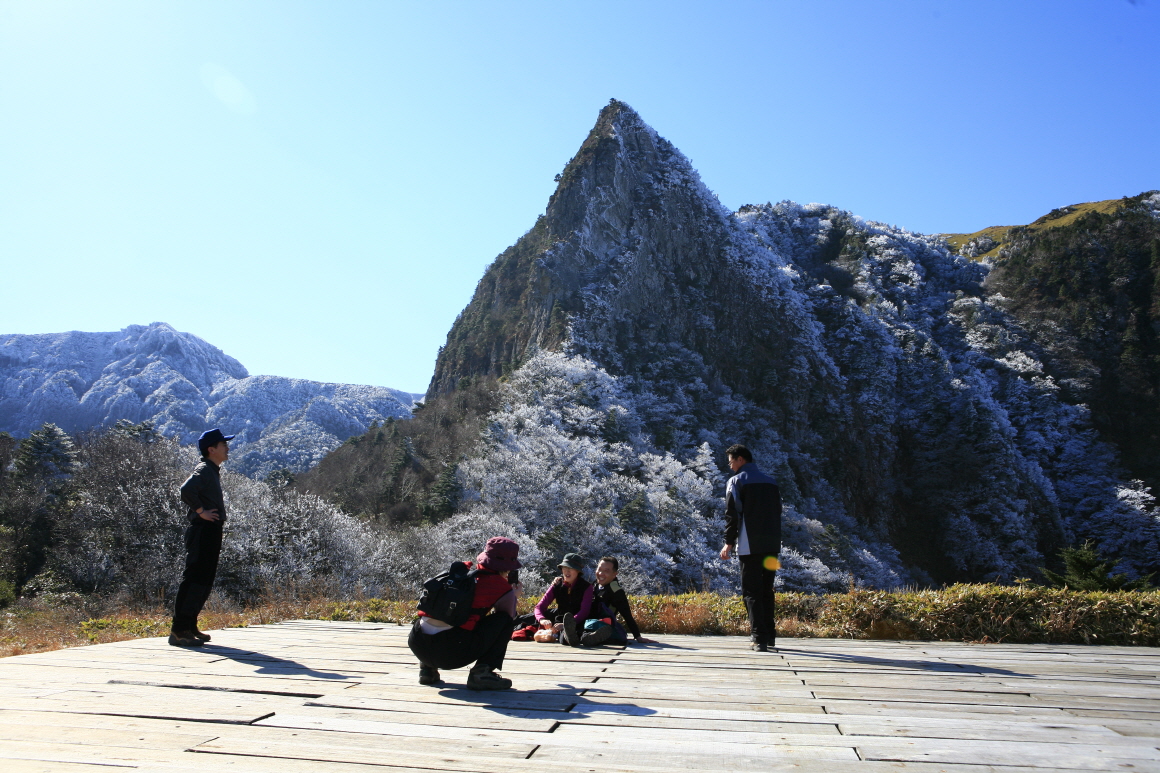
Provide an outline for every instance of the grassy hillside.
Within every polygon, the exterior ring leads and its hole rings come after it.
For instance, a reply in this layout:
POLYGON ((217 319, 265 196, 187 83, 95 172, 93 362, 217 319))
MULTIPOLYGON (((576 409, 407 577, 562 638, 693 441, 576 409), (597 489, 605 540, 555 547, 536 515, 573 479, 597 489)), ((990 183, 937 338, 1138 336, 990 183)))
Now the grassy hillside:
POLYGON ((969 234, 952 233, 943 235, 954 249, 961 253, 973 241, 983 244, 985 239, 990 239, 993 245, 970 256, 975 260, 991 260, 998 256, 999 251, 1011 241, 1011 232, 1023 229, 1033 232, 1037 232, 1071 225, 1084 215, 1090 212, 1109 214, 1122 206, 1124 200, 1120 199, 1075 204, 1055 209, 1030 224, 1023 226, 991 226, 969 234))

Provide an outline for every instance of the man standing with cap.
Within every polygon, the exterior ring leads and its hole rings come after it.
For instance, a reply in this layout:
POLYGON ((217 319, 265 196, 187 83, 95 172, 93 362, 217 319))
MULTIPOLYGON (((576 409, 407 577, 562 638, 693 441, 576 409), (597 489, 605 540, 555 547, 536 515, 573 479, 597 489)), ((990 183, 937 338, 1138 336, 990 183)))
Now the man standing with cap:
POLYGON ((212 638, 198 629, 197 619, 212 589, 222 544, 223 526, 226 516, 224 497, 220 480, 220 465, 228 459, 228 442, 236 436, 225 436, 220 429, 216 428, 203 433, 197 442, 202 458, 190 476, 180 487, 181 499, 189 508, 188 516, 190 524, 185 533, 186 560, 183 578, 175 601, 174 614, 169 644, 175 646, 200 646, 212 638))
POLYGON ((775 645, 774 590, 776 571, 780 566, 781 524, 782 507, 779 488, 773 478, 763 472, 754 464, 751 452, 744 445, 733 445, 726 450, 729 466, 735 474, 727 483, 725 544, 720 553, 721 560, 728 560, 734 548, 741 564, 741 586, 751 628, 752 650, 765 652, 775 645))

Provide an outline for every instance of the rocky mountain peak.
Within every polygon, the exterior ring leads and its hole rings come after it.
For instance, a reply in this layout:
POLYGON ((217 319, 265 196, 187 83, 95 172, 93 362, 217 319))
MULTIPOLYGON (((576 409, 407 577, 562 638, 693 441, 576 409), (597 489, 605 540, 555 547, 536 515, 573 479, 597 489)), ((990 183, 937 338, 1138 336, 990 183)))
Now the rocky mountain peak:
MULTIPOLYGON (((497 258, 480 281, 472 301, 456 321, 439 356, 429 395, 454 389, 460 379, 482 375, 501 376, 538 349, 558 349, 567 338, 568 318, 584 309, 595 288, 619 277, 633 279, 617 296, 637 315, 645 302, 668 294, 653 284, 679 271, 678 266, 698 266, 719 252, 732 216, 703 184, 686 157, 648 125, 629 105, 613 99, 600 113, 593 129, 562 173, 545 212, 528 233, 497 258)), ((675 321, 683 313, 667 307, 648 311, 659 323, 675 321)), ((694 281, 699 272, 694 267, 681 282, 694 281)))

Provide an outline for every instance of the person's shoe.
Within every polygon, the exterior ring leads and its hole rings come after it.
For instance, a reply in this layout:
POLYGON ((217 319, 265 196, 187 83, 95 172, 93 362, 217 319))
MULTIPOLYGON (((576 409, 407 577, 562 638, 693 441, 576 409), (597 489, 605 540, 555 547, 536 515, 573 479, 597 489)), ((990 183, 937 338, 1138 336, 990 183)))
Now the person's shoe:
POLYGON ((580 635, 580 644, 583 646, 597 646, 602 644, 610 638, 613 632, 612 626, 605 625, 600 627, 595 631, 590 632, 586 631, 580 635))
POLYGON ((479 664, 470 671, 466 685, 468 689, 477 690, 506 690, 512 686, 512 681, 502 677, 485 664, 479 664))
POLYGON ((192 632, 193 636, 203 642, 207 642, 211 641, 212 637, 208 634, 201 631, 195 628, 192 632))
POLYGON ((580 642, 580 638, 576 621, 573 615, 569 613, 563 616, 563 629, 561 633, 561 643, 571 646, 579 646, 580 642))
POLYGON ((199 647, 205 643, 195 636, 194 632, 190 631, 172 631, 168 640, 169 645, 181 647, 199 647))
POLYGON ((766 642, 761 641, 751 643, 751 650, 758 652, 765 652, 769 651, 766 642))
POLYGON ((419 684, 424 685, 437 685, 442 683, 439 671, 434 667, 420 663, 419 676, 419 684))

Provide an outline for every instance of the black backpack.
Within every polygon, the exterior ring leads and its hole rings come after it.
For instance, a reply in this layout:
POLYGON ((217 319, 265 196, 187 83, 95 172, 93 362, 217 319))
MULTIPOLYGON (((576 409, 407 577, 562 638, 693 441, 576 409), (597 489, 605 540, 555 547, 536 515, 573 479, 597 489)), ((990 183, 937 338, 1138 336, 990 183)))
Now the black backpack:
POLYGON ((474 597, 477 569, 468 570, 466 564, 455 561, 447 571, 425 581, 419 598, 418 609, 430 617, 453 626, 459 626, 466 622, 473 613, 472 602, 474 597))

